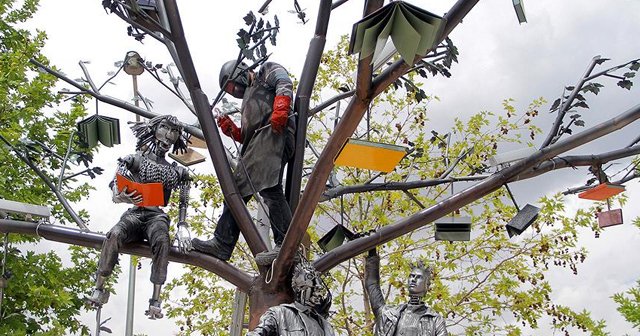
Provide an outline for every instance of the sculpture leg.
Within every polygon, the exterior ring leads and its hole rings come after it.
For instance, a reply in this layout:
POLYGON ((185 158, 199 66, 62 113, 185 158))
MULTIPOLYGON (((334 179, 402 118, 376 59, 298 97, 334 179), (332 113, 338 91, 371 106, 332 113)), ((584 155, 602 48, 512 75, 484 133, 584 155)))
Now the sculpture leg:
POLYGON ((104 241, 96 274, 96 281, 94 290, 92 294, 88 299, 90 304, 96 306, 100 306, 107 302, 110 294, 104 288, 105 282, 112 273, 115 266, 118 261, 118 252, 122 244, 142 239, 141 238, 138 231, 139 224, 134 216, 127 211, 116 225, 108 232, 104 241))
POLYGON ((150 280, 154 285, 152 297, 149 301, 149 309, 144 313, 151 319, 157 319, 162 318, 160 295, 162 285, 166 280, 167 274, 168 258, 170 246, 169 231, 169 220, 166 214, 156 215, 148 225, 145 234, 151 246, 152 254, 152 266, 150 280))
POLYGON ((281 184, 265 189, 260 192, 269 211, 269 216, 274 237, 274 241, 277 246, 281 245, 290 224, 292 217, 291 211, 288 203, 286 200, 281 184))
MULTIPOLYGON (((228 261, 231 257, 232 253, 240 234, 240 230, 229 208, 225 205, 216 227, 213 238, 207 241, 203 241, 196 238, 192 240, 192 245, 194 249, 200 252, 211 255, 223 261, 228 261)), ((251 198, 246 196, 245 203, 251 198)))

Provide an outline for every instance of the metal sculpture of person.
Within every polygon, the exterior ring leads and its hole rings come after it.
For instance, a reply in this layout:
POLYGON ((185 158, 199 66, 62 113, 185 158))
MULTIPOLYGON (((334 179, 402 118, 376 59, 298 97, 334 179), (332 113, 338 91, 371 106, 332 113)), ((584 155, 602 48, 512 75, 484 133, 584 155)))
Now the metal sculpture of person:
POLYGON ((379 273, 380 259, 375 249, 370 251, 365 263, 365 285, 369 298, 370 304, 376 319, 375 336, 448 336, 445 319, 431 308, 425 305, 422 299, 426 293, 431 279, 431 269, 420 263, 414 264, 407 280, 407 287, 409 295, 409 302, 396 306, 386 305, 385 300, 380 288, 380 277, 379 273))
POLYGON ((127 190, 127 186, 119 188, 117 183, 118 175, 136 183, 144 184, 160 182, 162 187, 161 205, 166 206, 173 190, 179 190, 179 209, 176 239, 180 250, 185 253, 191 249, 191 237, 186 219, 190 182, 188 170, 183 167, 168 163, 164 155, 173 147, 174 152, 186 150, 186 138, 181 125, 173 115, 156 116, 146 122, 135 123, 131 128, 137 138, 136 153, 119 159, 115 179, 110 185, 113 193, 112 199, 116 203, 129 203, 135 205, 123 213, 118 223, 107 233, 103 244, 98 267, 95 286, 92 296, 87 299, 95 306, 100 307, 108 301, 108 293, 104 287, 106 279, 110 276, 118 259, 118 252, 122 244, 147 240, 151 246, 152 262, 150 281, 154 284, 152 296, 149 302, 149 309, 144 313, 151 319, 162 318, 160 295, 161 288, 166 279, 170 244, 169 231, 170 219, 159 206, 142 205, 148 196, 144 196, 137 190, 127 190))
MULTIPOLYGON (((271 62, 264 63, 256 73, 244 63, 240 63, 236 68, 236 60, 226 62, 222 67, 219 78, 220 87, 226 92, 237 98, 242 98, 241 115, 241 127, 237 126, 228 115, 219 116, 217 122, 223 134, 242 144, 239 161, 233 177, 246 204, 254 194, 259 193, 266 205, 276 246, 272 254, 278 251, 288 229, 292 216, 282 188, 282 179, 285 165, 292 155, 294 150, 295 119, 291 118, 292 82, 287 72, 281 65, 271 62)), ((230 259, 240 233, 237 223, 229 209, 225 204, 212 239, 208 240, 193 239, 193 249, 208 254, 225 261, 230 259)))
POLYGON ((270 336, 289 335, 312 336, 334 336, 333 329, 326 319, 331 305, 331 295, 320 275, 309 262, 296 263, 292 279, 292 286, 296 300, 292 303, 281 304, 270 308, 261 316, 258 324, 253 330, 248 332, 245 336, 270 336))

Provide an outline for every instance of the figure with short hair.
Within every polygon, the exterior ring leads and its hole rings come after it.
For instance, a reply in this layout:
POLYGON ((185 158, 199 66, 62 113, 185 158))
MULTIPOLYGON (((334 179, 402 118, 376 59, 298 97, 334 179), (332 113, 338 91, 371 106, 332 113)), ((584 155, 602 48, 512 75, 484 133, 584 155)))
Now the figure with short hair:
POLYGON ((270 336, 289 335, 312 336, 334 336, 333 329, 326 319, 331 305, 331 295, 327 286, 321 278, 320 274, 308 261, 296 264, 292 278, 292 286, 296 300, 292 303, 281 304, 270 308, 262 315, 256 328, 246 334, 246 336, 270 336))
POLYGON ((374 313, 376 321, 375 336, 447 336, 446 324, 444 318, 432 309, 424 304, 423 299, 430 284, 432 270, 421 263, 414 264, 407 280, 407 287, 409 295, 408 303, 397 306, 386 305, 385 300, 380 288, 380 258, 374 248, 366 258, 365 267, 365 284, 371 307, 374 313))
MULTIPOLYGON (((219 116, 217 122, 221 132, 242 145, 239 161, 234 172, 234 178, 245 204, 257 193, 261 196, 268 209, 268 214, 276 246, 270 255, 276 255, 288 229, 292 215, 282 187, 282 181, 285 165, 292 156, 294 151, 295 118, 292 118, 292 82, 287 71, 279 64, 272 62, 265 62, 256 73, 243 62, 238 65, 234 59, 223 64, 220 73, 219 82, 221 89, 235 97, 242 99, 241 112, 241 127, 237 126, 228 115, 219 116)), ((223 261, 229 260, 239 237, 240 231, 236 221, 229 208, 225 205, 212 238, 208 240, 193 239, 192 243, 195 250, 211 255, 223 261)))
MULTIPOLYGON (((149 308, 145 314, 151 319, 162 318, 160 296, 161 288, 166 279, 170 244, 169 231, 170 219, 159 206, 142 206, 143 196, 136 190, 119 189, 116 176, 111 184, 114 203, 129 203, 134 205, 123 214, 118 222, 107 234, 102 247, 93 295, 87 299, 93 306, 100 307, 108 301, 108 293, 104 287, 106 279, 110 276, 118 260, 118 251, 123 244, 147 240, 151 246, 152 264, 150 280, 154 285, 152 297, 149 301, 149 308)), ((131 127, 137 139, 136 153, 118 160, 116 175, 137 183, 161 183, 163 191, 163 206, 166 206, 173 190, 180 192, 177 239, 179 249, 186 254, 191 248, 191 238, 186 219, 190 182, 188 170, 174 163, 170 164, 165 158, 165 154, 173 147, 174 152, 186 150, 186 136, 180 123, 173 115, 156 116, 146 122, 138 122, 131 127)))

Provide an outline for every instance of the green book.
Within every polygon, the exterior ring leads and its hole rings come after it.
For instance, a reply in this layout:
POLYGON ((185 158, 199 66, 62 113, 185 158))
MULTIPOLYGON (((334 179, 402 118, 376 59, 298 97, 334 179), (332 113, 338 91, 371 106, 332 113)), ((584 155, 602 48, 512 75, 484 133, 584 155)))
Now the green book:
POLYGON ((119 119, 100 115, 93 115, 77 123, 78 132, 80 136, 82 145, 87 148, 95 147, 99 142, 108 147, 113 147, 114 144, 120 144, 120 140, 119 119))
POLYGON ((353 25, 349 49, 349 54, 360 53, 360 60, 374 54, 373 60, 381 52, 388 38, 390 37, 397 51, 406 63, 412 64, 416 55, 423 56, 431 49, 436 47, 446 24, 446 19, 410 4, 400 1, 394 1, 368 15, 353 25))

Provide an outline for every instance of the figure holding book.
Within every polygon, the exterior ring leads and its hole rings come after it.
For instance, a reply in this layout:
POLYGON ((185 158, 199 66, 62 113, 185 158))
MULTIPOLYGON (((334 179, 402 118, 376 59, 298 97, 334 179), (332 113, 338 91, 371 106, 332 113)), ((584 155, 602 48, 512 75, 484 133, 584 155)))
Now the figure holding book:
POLYGON ((379 272, 380 264, 380 258, 374 248, 366 258, 365 267, 365 284, 371 307, 374 313, 376 322, 375 331, 375 336, 447 336, 446 324, 444 318, 422 302, 429 286, 431 278, 431 269, 420 263, 413 265, 407 280, 407 288, 409 295, 408 303, 395 306, 385 304, 385 296, 381 293, 379 272))
POLYGON ((131 127, 137 139, 136 153, 119 159, 115 179, 110 185, 113 193, 112 199, 116 203, 129 203, 134 205, 123 214, 118 222, 107 234, 102 249, 96 279, 95 289, 89 300, 94 306, 100 306, 108 301, 108 293, 103 286, 118 260, 118 251, 122 244, 147 240, 151 246, 152 256, 152 265, 150 281, 154 284, 153 292, 146 315, 151 319, 162 318, 159 295, 167 276, 168 256, 170 247, 169 228, 170 222, 169 218, 160 207, 166 206, 173 191, 177 189, 180 193, 177 238, 178 246, 181 251, 187 253, 191 248, 191 239, 186 219, 190 182, 189 172, 184 168, 170 163, 165 159, 165 154, 173 147, 174 152, 186 150, 186 139, 181 125, 175 117, 167 115, 155 117, 146 122, 140 122, 131 127))
MULTIPOLYGON (((246 204, 256 192, 261 195, 267 208, 276 248, 269 253, 265 253, 264 258, 275 258, 287 231, 292 217, 290 208, 284 195, 282 184, 284 166, 293 154, 295 125, 291 106, 292 98, 292 82, 287 71, 281 65, 271 62, 265 62, 256 73, 244 63, 237 65, 235 59, 225 63, 220 71, 219 84, 222 89, 233 96, 242 99, 241 114, 241 127, 237 126, 228 115, 219 116, 217 122, 223 134, 242 144, 239 162, 234 173, 234 177, 240 193, 246 204)), ((214 237, 206 241, 194 239, 193 246, 195 250, 211 255, 223 261, 229 260, 239 237, 240 230, 229 208, 225 205, 221 216, 218 221, 214 237)))

